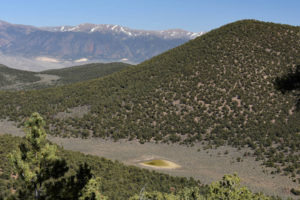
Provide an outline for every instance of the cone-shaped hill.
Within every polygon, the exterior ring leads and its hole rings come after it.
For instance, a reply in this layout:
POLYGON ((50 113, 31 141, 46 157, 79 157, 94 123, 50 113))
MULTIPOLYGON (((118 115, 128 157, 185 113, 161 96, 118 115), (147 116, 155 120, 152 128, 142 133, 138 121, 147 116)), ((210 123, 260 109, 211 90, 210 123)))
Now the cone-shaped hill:
POLYGON ((102 78, 55 88, 24 92, 0 92, 1 118, 9 117, 13 120, 21 120, 35 111, 40 112, 50 123, 49 130, 56 135, 63 135, 88 136, 138 139, 142 141, 154 140, 190 143, 205 140, 212 144, 222 145, 227 143, 234 146, 242 146, 247 145, 253 148, 259 159, 265 154, 273 167, 275 162, 293 162, 295 170, 300 167, 295 164, 299 158, 300 140, 300 113, 295 111, 296 97, 291 93, 283 94, 275 89, 274 84, 275 79, 286 74, 300 63, 300 27, 261 22, 252 20, 243 20, 223 26, 178 47, 138 65, 102 78), (73 116, 71 111, 85 107, 86 114, 82 117, 73 116), (62 112, 66 112, 68 117, 59 117, 62 112), (291 159, 286 159, 289 154, 291 159))

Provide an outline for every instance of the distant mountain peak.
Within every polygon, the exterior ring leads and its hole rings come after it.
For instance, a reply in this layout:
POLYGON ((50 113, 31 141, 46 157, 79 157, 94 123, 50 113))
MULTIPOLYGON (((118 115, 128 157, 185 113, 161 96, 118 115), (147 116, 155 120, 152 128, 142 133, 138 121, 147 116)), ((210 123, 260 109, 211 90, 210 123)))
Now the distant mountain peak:
POLYGON ((9 23, 5 21, 0 20, 0 26, 5 25, 9 25, 9 23))
POLYGON ((206 32, 191 32, 180 29, 171 29, 159 31, 155 31, 143 30, 133 29, 123 26, 119 25, 107 24, 98 24, 84 23, 76 26, 66 26, 44 27, 40 27, 40 29, 49 31, 54 32, 81 32, 92 33, 97 32, 106 33, 110 32, 120 34, 124 34, 128 36, 134 37, 139 36, 148 35, 152 34, 166 39, 171 38, 182 38, 182 37, 186 38, 193 39, 196 37, 200 36, 206 32))
POLYGON ((59 26, 53 26, 37 27, 24 25, 14 24, 9 23, 5 21, 0 20, 0 26, 3 25, 19 26, 42 30, 46 31, 55 32, 76 32, 95 33, 93 32, 107 33, 124 34, 132 37, 153 35, 166 39, 180 38, 193 39, 204 34, 205 32, 204 31, 200 32, 192 32, 181 29, 170 29, 158 31, 148 30, 144 30, 132 29, 124 26, 112 24, 100 24, 84 23, 74 26, 67 25, 59 26))
POLYGON ((85 23, 74 26, 69 26, 39 27, 8 23, 4 21, 0 21, 0 59, 1 63, 15 68, 24 69, 30 69, 36 71, 47 69, 70 66, 79 62, 119 62, 138 63, 143 61, 182 44, 203 34, 205 32, 196 33, 187 31, 180 29, 173 29, 157 31, 132 29, 124 26, 111 24, 97 24, 85 23))

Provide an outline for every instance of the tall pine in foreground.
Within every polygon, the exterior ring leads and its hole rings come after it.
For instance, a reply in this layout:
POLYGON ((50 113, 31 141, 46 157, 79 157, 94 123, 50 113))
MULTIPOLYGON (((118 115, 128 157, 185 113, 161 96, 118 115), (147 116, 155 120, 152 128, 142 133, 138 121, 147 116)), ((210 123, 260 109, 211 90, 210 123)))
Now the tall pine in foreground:
POLYGON ((18 150, 16 150, 10 154, 10 157, 17 175, 17 181, 22 184, 22 189, 18 190, 16 196, 22 200, 29 199, 68 199, 101 200, 107 198, 100 194, 99 190, 100 178, 94 178, 88 165, 81 165, 79 169, 75 175, 68 177, 63 176, 69 169, 65 160, 58 157, 57 154, 57 146, 49 143, 46 139, 47 135, 44 129, 45 122, 41 116, 37 113, 33 113, 29 119, 25 122, 26 131, 25 142, 21 143, 18 150))
MULTIPOLYGON (((33 113, 29 119, 25 124, 26 130, 26 142, 22 143, 19 147, 19 149, 15 151, 11 154, 11 158, 19 179, 21 179, 24 183, 23 191, 19 191, 19 195, 28 198, 33 195, 37 199, 39 199, 44 189, 43 184, 52 177, 51 170, 56 163, 60 161, 56 154, 57 150, 56 146, 48 143, 46 139, 46 133, 44 129, 45 122, 41 116, 37 113, 33 113)), ((62 176, 66 170, 61 173, 62 176)))

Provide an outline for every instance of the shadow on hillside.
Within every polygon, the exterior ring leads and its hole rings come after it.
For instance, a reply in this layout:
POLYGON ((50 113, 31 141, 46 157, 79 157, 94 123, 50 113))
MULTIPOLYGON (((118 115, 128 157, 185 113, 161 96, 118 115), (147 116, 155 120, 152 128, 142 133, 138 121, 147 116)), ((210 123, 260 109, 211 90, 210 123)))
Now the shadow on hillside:
POLYGON ((297 97, 296 108, 298 112, 300 109, 300 65, 297 65, 296 69, 294 70, 292 70, 287 74, 281 77, 277 77, 275 80, 274 84, 276 89, 281 91, 284 94, 288 92, 289 92, 295 91, 294 95, 297 97))

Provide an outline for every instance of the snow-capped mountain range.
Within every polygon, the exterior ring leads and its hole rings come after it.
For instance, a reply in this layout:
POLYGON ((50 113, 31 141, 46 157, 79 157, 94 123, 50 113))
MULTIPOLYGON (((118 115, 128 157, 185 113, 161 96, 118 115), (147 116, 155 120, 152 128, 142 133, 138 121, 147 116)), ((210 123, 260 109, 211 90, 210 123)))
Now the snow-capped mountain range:
POLYGON ((87 23, 76 26, 38 27, 12 24, 4 21, 0 21, 0 64, 4 64, 14 68, 38 71, 51 68, 58 68, 90 62, 121 62, 138 63, 148 59, 165 51, 180 45, 205 33, 203 32, 196 33, 178 29, 174 29, 158 31, 140 30, 132 29, 118 25, 100 24, 99 25, 87 23))
POLYGON ((204 34, 204 32, 194 33, 196 32, 191 32, 180 29, 173 29, 158 31, 150 31, 142 30, 130 29, 130 28, 118 25, 104 24, 95 24, 86 23, 75 26, 67 26, 45 27, 40 27, 40 29, 55 32, 82 32, 91 33, 95 32, 104 33, 122 33, 132 37, 142 36, 149 35, 155 35, 166 39, 179 38, 186 38, 193 39, 204 34))

